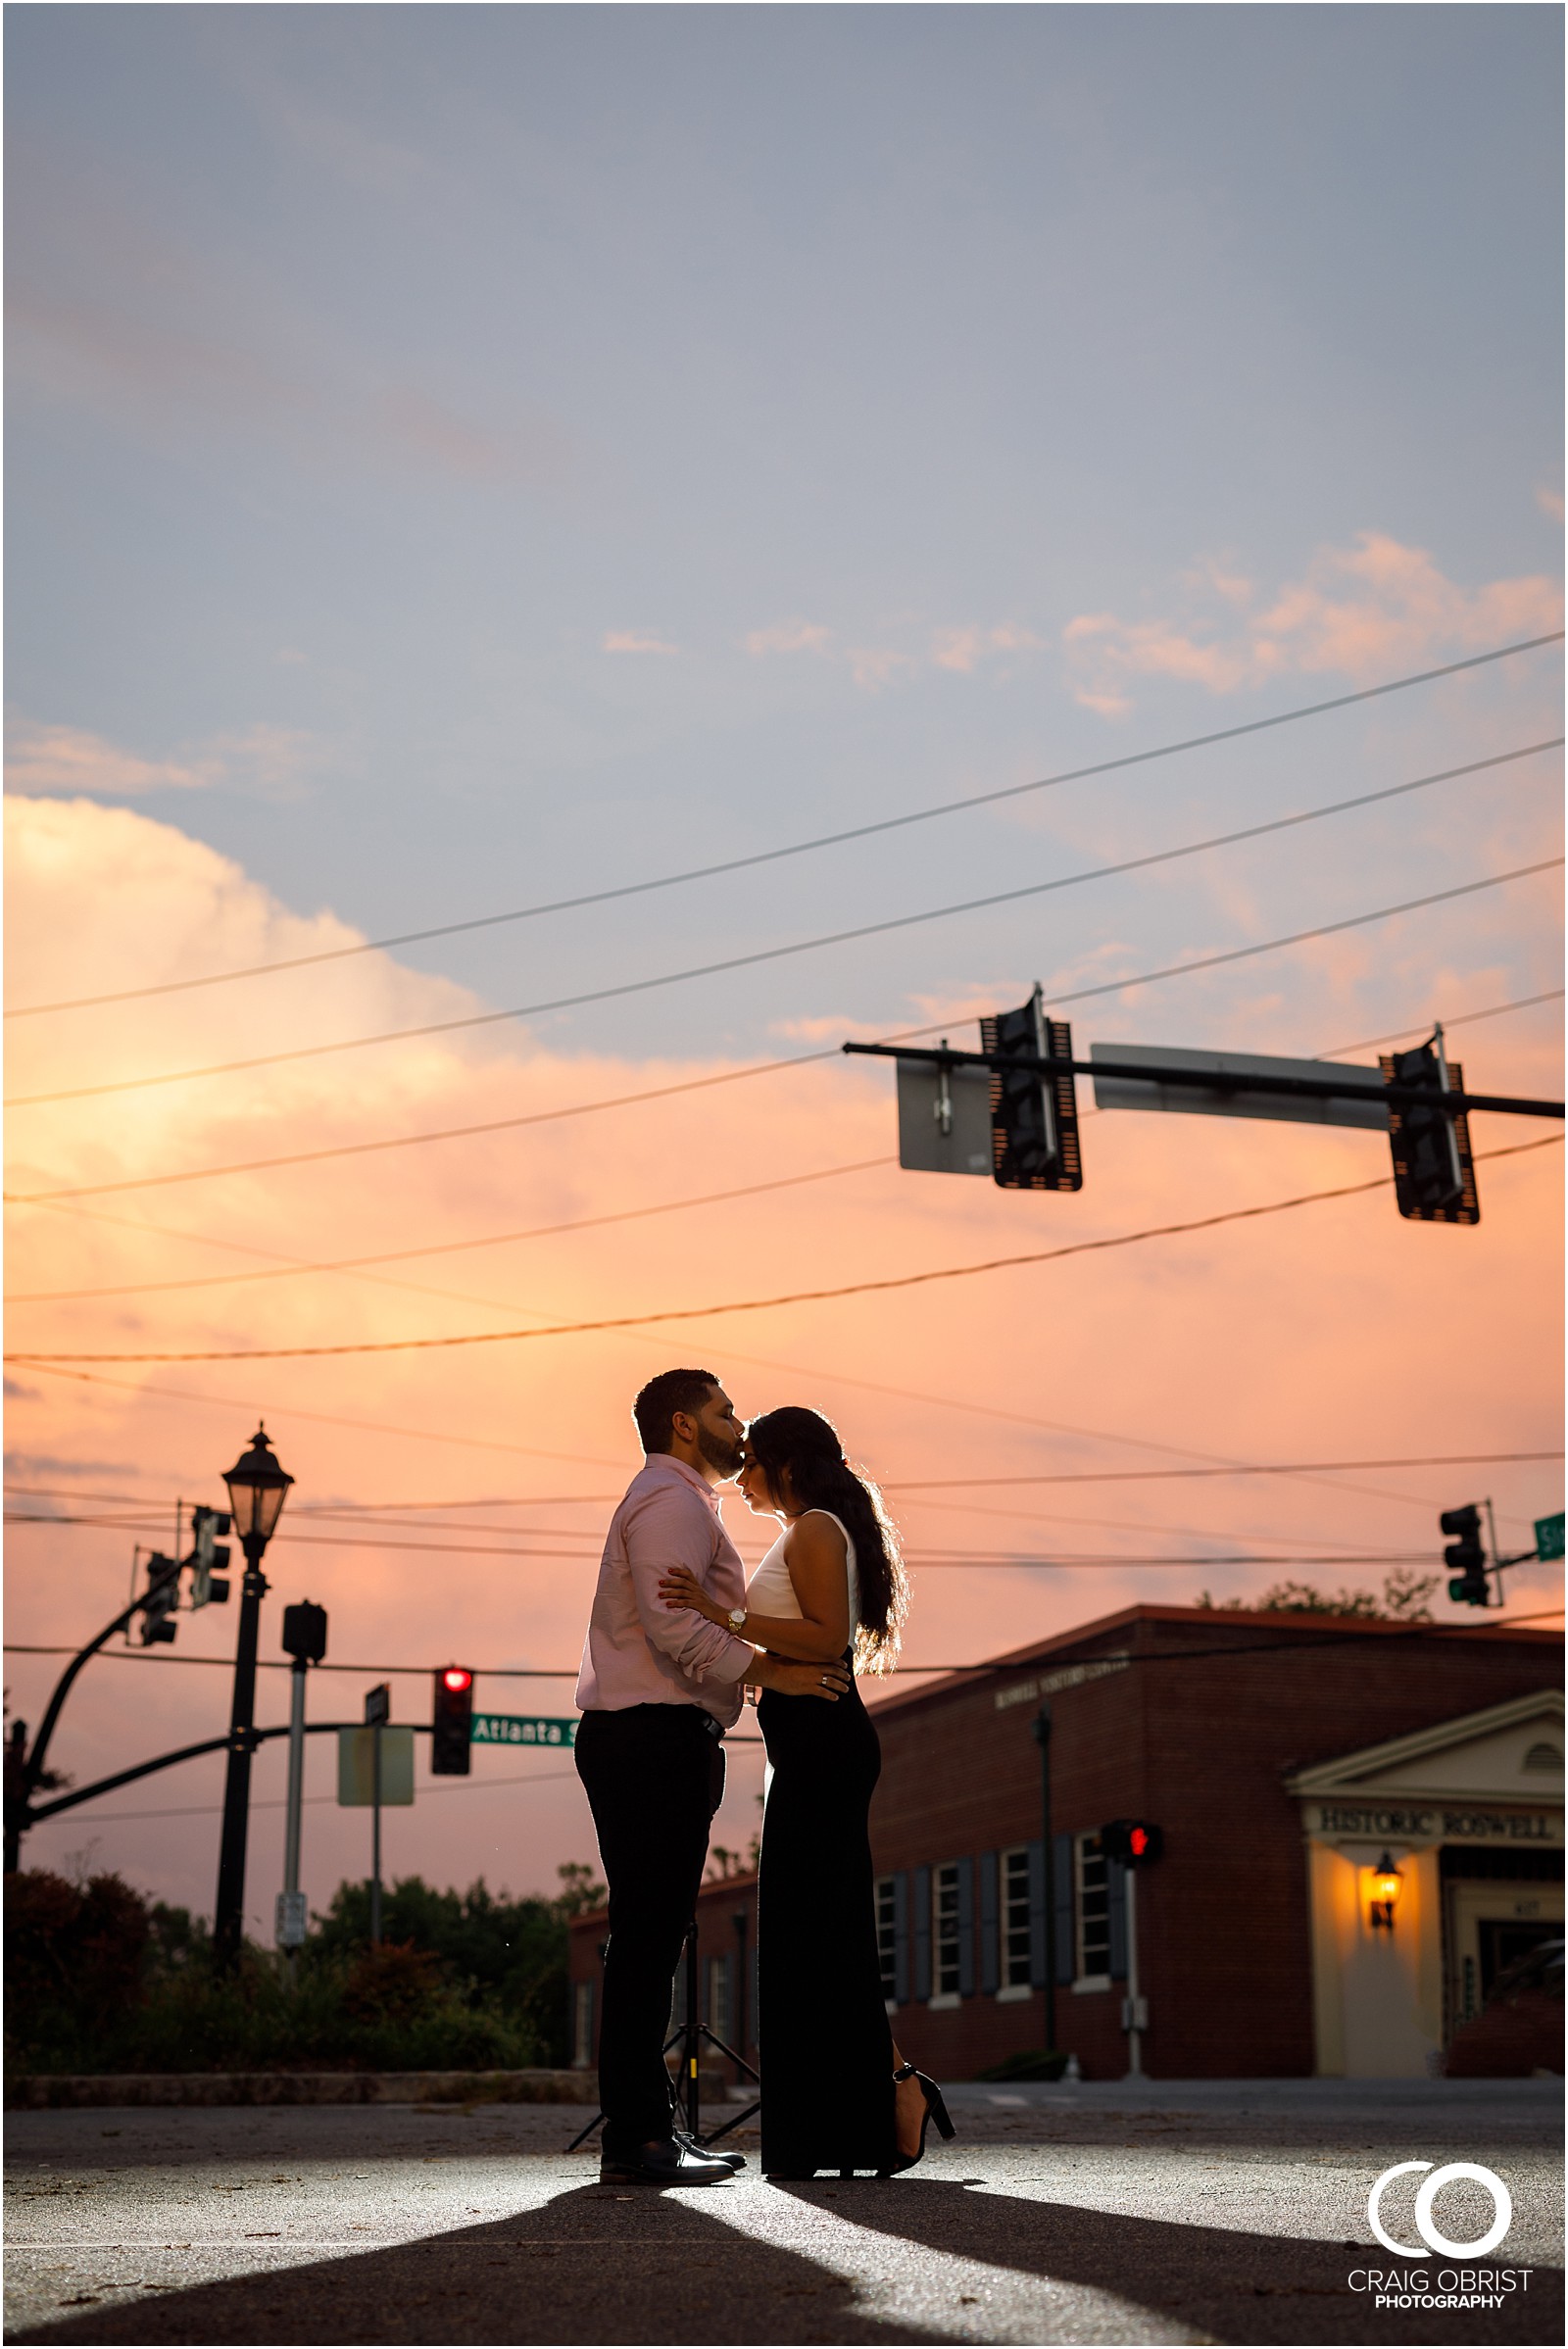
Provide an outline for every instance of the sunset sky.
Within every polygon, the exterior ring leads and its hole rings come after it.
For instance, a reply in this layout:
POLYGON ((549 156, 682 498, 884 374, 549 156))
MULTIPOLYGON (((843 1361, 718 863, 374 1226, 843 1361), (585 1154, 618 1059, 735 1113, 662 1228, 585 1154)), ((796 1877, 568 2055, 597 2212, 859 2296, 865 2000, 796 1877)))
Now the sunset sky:
MULTIPOLYGON (((1085 1188, 1064 1198, 898 1170, 892 1070, 835 1048, 918 1028, 975 1046, 977 1016, 1044 989, 1076 1039, 1374 1060, 1441 1019, 1474 1088, 1560 1094, 1561 645, 1198 749, 1080 774, 1546 635, 1561 627, 1559 15, 1544 8, 79 8, 9 12, 8 1349, 9 1375, 9 1704, 35 1723, 60 1660, 126 1598, 136 1543, 172 1541, 175 1502, 214 1501, 261 1413, 296 1485, 271 1553, 262 1656, 275 1665, 281 1606, 310 1595, 332 1623, 314 1717, 353 1720, 382 1667, 470 1663, 486 1709, 566 1712, 576 1659, 606 1520, 636 1460, 629 1397, 672 1361, 712 1366, 744 1410, 813 1403, 886 1488, 914 1570, 911 1666, 966 1663, 1142 1601, 1254 1595, 1287 1573, 1333 1589, 1438 1562, 1437 1512, 1490 1493, 1508 1551, 1560 1503, 1560 1126, 1478 1115, 1480 1177, 1479 1230, 1402 1223, 1388 1188, 1037 1264, 958 1269, 1377 1181, 1390 1157, 1376 1134, 1082 1107, 1085 1188), (1071 877, 1408 783, 1404 797, 1113 876, 1071 877), (768 853, 1058 776, 1077 779, 765 862, 768 853), (752 1310, 703 1310, 951 1269, 953 1280, 752 1310), (311 1358, 296 1352, 496 1332, 504 1343, 311 1358), (648 1314, 645 1328, 526 1335, 648 1314)), ((567 1761, 483 1752, 388 1825, 390 1869, 530 1890, 594 1845, 567 1761)), ((234 1609, 182 1619, 176 1646, 94 1663, 70 1702, 52 1759, 80 1783, 226 1727, 234 1609)), ((210 1911, 221 1766, 178 1768, 36 1831, 31 1865, 91 1864, 210 1911)), ((314 1741, 304 1851, 313 1901, 367 1865, 368 1821, 333 1806, 330 1740, 314 1741)), ((282 1752, 260 1757, 247 1909, 262 1938, 280 1878, 282 1752)), ((757 1821, 760 1751, 735 1745, 717 1841, 744 1844, 757 1821)), ((1510 1577, 1510 1613, 1558 1604, 1554 1568, 1510 1577)), ((770 1537, 732 1495, 725 1515, 750 1561, 770 1537)), ((428 1717, 421 1676, 394 1681, 394 1718, 428 1717)), ((265 1671, 259 1718, 284 1718, 287 1681, 265 1671)))

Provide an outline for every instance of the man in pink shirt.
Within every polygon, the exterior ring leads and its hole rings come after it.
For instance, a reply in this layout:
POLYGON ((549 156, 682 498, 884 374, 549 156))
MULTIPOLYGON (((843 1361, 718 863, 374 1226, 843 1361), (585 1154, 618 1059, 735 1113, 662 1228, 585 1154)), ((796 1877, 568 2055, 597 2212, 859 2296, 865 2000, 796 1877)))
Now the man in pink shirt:
POLYGON ((838 1665, 793 1664, 760 1652, 739 1636, 745 1621, 744 1567, 722 1525, 714 1489, 741 1465, 744 1430, 728 1395, 706 1370, 671 1370, 648 1382, 632 1407, 646 1460, 614 1514, 607 1540, 577 1685, 576 1765, 590 1801, 611 1899, 600 2041, 603 2176, 660 2183, 713 2183, 730 2176, 738 2157, 712 2158, 674 2134, 671 2086, 662 2056, 675 1971, 706 1863, 710 1824, 724 1790, 722 1736, 740 1715, 745 1685, 833 1701, 849 1682, 838 1665), (675 1565, 688 1566, 709 1593, 731 1610, 731 1630, 661 1601, 661 1576, 675 1565))

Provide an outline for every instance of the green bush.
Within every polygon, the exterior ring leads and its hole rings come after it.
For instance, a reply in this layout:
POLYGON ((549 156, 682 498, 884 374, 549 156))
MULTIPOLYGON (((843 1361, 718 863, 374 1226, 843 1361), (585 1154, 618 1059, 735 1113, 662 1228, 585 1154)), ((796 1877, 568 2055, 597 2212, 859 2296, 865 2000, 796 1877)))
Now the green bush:
POLYGON ((148 1902, 116 1876, 97 1877, 78 1886, 38 1871, 8 1879, 7 2064, 12 2072, 155 2072, 281 2069, 469 2070, 521 2068, 560 2061, 565 2027, 565 1912, 569 1901, 497 1898, 481 1882, 464 1894, 436 1892, 416 1877, 393 1886, 384 1897, 382 1943, 369 1948, 367 1888, 342 1884, 290 1970, 274 1953, 247 1944, 232 1972, 215 1969, 208 1930, 185 1911, 148 1902))

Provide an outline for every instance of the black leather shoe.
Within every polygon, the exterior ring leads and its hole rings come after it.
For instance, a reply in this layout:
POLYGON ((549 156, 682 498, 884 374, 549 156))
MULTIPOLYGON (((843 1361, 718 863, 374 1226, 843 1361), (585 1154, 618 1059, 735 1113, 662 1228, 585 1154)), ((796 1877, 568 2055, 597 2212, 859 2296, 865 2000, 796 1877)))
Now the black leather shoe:
POLYGON ((675 2129, 674 2134, 676 2142, 701 2159, 722 2162, 732 2174, 746 2169, 747 2163, 745 2155, 737 2151, 707 2145, 685 2130, 675 2129))
POLYGON ((662 2186, 689 2186, 729 2181, 733 2176, 732 2157, 721 2158, 698 2152, 673 2138, 649 2140, 624 2156, 602 2153, 601 2180, 618 2182, 642 2182, 662 2186))

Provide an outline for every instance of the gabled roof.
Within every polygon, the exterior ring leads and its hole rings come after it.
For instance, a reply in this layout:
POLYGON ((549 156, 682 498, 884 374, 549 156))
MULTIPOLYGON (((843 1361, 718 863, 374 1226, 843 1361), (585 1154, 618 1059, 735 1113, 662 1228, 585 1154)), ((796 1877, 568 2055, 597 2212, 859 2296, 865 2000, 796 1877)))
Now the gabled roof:
POLYGON ((1446 1719, 1405 1736, 1365 1747, 1293 1773, 1285 1782, 1290 1793, 1320 1798, 1354 1793, 1413 1797, 1521 1801, 1561 1799, 1564 1698, 1558 1688, 1541 1689, 1471 1714, 1446 1719), (1555 1774, 1542 1766, 1543 1747, 1554 1747, 1558 1760, 1555 1774), (1533 1753, 1538 1758, 1526 1768, 1526 1757, 1533 1753))

